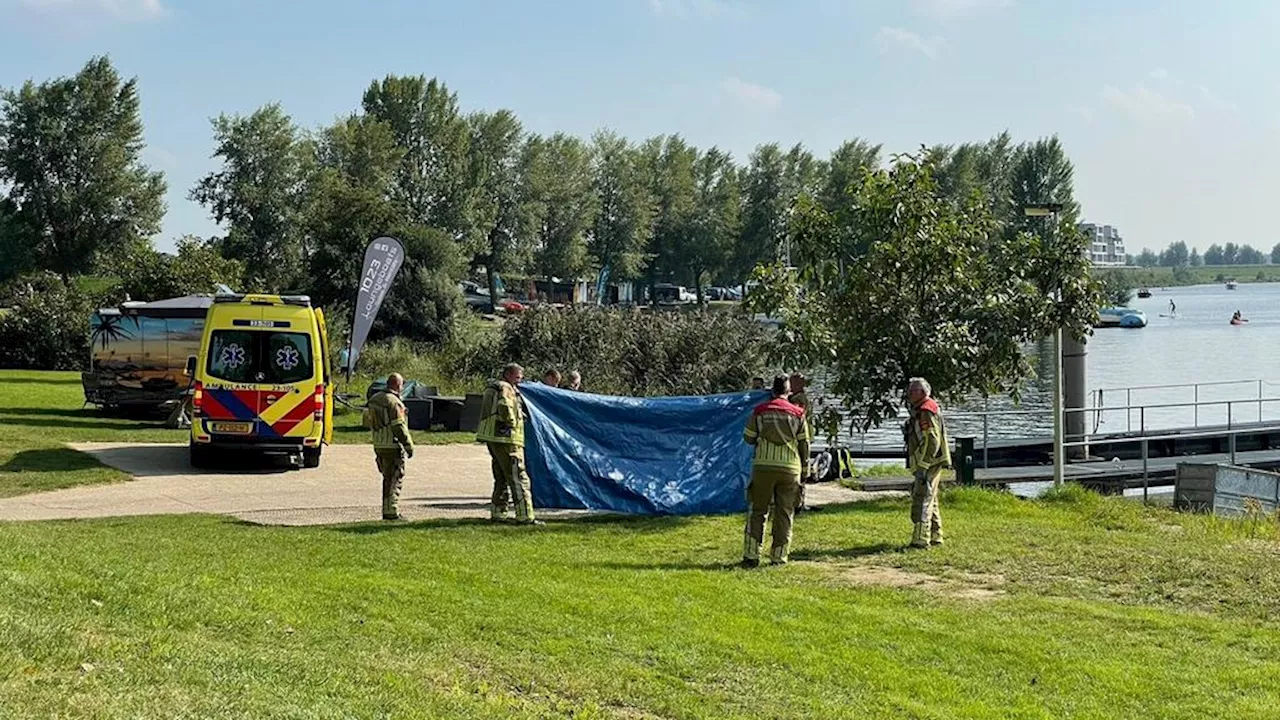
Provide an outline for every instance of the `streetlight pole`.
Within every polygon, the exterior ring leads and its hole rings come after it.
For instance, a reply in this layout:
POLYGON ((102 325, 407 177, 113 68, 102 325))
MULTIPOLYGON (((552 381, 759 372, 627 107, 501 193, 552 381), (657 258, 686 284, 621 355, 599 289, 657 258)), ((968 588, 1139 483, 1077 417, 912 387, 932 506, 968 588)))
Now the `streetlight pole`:
MULTIPOLYGON (((1062 487, 1064 480, 1064 463, 1065 459, 1063 423, 1063 391, 1062 330, 1059 322, 1053 332, 1053 437, 1054 488, 1062 487)), ((1064 206, 1060 203, 1047 203, 1025 206, 1024 211, 1025 215, 1031 217, 1050 217, 1052 238, 1056 240, 1058 214, 1064 206)), ((1061 302, 1061 288, 1055 288, 1054 295, 1055 306, 1061 302)))

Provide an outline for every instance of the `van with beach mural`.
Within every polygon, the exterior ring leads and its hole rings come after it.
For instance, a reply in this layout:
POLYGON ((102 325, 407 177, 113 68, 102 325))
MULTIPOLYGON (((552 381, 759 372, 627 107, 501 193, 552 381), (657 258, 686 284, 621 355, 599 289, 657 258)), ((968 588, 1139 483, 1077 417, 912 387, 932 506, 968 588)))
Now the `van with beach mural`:
POLYGON ((211 295, 193 295, 151 302, 127 302, 116 308, 100 308, 90 318, 90 368, 82 374, 85 402, 111 410, 126 408, 161 408, 181 402, 193 380, 185 372, 188 357, 198 354, 203 333, 206 314, 213 301, 211 295))

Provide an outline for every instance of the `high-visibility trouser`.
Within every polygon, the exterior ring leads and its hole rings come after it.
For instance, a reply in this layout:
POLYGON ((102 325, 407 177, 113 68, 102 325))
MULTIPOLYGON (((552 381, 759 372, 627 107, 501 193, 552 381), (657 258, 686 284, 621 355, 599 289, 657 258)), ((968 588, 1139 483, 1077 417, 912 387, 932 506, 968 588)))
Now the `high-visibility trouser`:
POLYGON ((935 538, 941 537, 942 527, 938 498, 940 484, 943 472, 943 466, 938 466, 925 471, 915 471, 911 494, 912 500, 911 519, 914 524, 928 523, 931 536, 935 538))
POLYGON ((530 479, 526 469, 523 448, 517 445, 490 442, 486 443, 491 457, 494 483, 491 499, 491 516, 498 519, 506 515, 509 497, 514 506, 516 519, 521 522, 528 522, 534 519, 530 479))
POLYGON ((772 503, 773 508, 771 556, 776 560, 786 561, 792 535, 792 524, 800 490, 800 471, 780 467, 754 466, 747 492, 749 507, 744 536, 744 559, 758 560, 760 547, 763 541, 765 521, 772 503))
POLYGON ((382 476, 382 514, 384 518, 393 518, 398 516, 398 501, 401 491, 403 478, 405 473, 405 455, 402 448, 397 446, 393 448, 375 448, 375 456, 378 469, 382 476))

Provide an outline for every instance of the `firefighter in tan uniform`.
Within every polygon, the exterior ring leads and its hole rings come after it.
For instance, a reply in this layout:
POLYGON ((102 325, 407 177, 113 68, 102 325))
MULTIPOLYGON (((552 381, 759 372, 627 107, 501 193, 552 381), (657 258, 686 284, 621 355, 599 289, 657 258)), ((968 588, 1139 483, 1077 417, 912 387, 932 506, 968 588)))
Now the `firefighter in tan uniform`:
POLYGON ((913 475, 911 519, 914 526, 911 547, 920 548, 943 544, 942 527, 938 496, 943 470, 951 466, 951 456, 945 429, 938 404, 930 397, 931 391, 929 383, 923 378, 911 378, 908 389, 908 399, 910 406, 910 417, 902 429, 907 441, 908 458, 913 475))
POLYGON ((525 467, 524 442, 525 406, 517 386, 523 379, 523 367, 512 363, 504 368, 501 378, 488 386, 483 394, 477 440, 485 443, 491 456, 494 485, 492 494, 491 519, 495 521, 505 520, 509 498, 514 505, 516 520, 522 524, 543 524, 534 518, 530 480, 525 467))
POLYGON ((363 415, 363 425, 371 431, 377 466, 383 478, 382 491, 382 516, 384 520, 397 520, 401 518, 398 509, 398 501, 405 472, 405 460, 412 457, 414 452, 413 440, 408 430, 406 408, 399 395, 403 385, 403 377, 397 373, 388 377, 386 389, 370 399, 363 415))
POLYGON ((744 534, 743 567, 758 567, 766 516, 773 504, 771 560, 774 564, 786 564, 792 535, 792 523, 802 481, 807 473, 809 451, 810 437, 804 411, 787 400, 790 392, 787 376, 777 376, 772 387, 773 399, 755 408, 744 430, 744 440, 754 447, 752 474, 748 490, 749 510, 744 534))
MULTIPOLYGON (((805 411, 804 418, 807 428, 808 438, 813 439, 812 411, 805 387, 806 379, 802 373, 793 373, 789 380, 791 393, 788 399, 794 405, 805 411)), ((795 512, 815 510, 806 505, 806 483, 801 483, 795 512)), ((808 464, 809 459, 807 456, 801 458, 802 463, 808 464)))

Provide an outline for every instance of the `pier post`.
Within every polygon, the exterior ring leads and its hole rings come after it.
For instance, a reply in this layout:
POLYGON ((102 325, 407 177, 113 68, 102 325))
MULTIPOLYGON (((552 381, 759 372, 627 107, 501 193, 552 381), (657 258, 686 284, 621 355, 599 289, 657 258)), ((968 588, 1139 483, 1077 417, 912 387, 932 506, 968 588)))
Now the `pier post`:
MULTIPOLYGON (((1077 409, 1088 407, 1087 376, 1087 342, 1081 342, 1064 333, 1062 340, 1062 363, 1064 404, 1066 409, 1074 409, 1078 411, 1065 413, 1065 438, 1068 443, 1081 442, 1087 440, 1089 413, 1081 412, 1077 409)), ((1089 455, 1089 448, 1084 445, 1068 447, 1064 455, 1071 460, 1085 460, 1089 455)))

